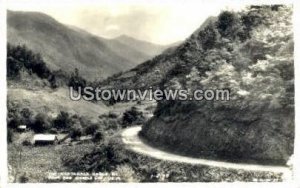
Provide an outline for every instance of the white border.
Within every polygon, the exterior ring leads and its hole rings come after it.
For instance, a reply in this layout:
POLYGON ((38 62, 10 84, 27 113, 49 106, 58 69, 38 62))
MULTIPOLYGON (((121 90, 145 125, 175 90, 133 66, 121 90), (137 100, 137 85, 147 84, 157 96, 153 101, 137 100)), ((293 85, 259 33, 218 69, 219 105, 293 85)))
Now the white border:
POLYGON ((6 89, 7 91, 6 84, 6 11, 5 6, 6 8, 6 2, 2 0, 0 0, 0 120, 1 124, 0 131, 0 182, 1 180, 0 186, 1 188, 5 188, 6 186, 7 174, 7 150, 6 127, 7 129, 6 120, 6 89))
MULTIPOLYGON (((149 188, 153 186, 164 187, 168 188, 171 187, 194 187, 205 186, 209 188, 212 187, 228 187, 232 188, 239 187, 251 187, 255 186, 262 187, 291 187, 300 188, 300 134, 299 136, 300 128, 296 125, 295 150, 294 175, 294 181, 281 183, 245 183, 241 182, 229 183, 154 183, 125 183, 127 184, 119 183, 71 183, 39 184, 7 184, 7 155, 6 132, 6 0, 0 0, 0 120, 1 124, 0 137, 0 174, 1 180, 0 188, 13 187, 50 187, 54 186, 57 188, 62 188, 71 187, 73 188, 85 186, 86 188, 93 187, 105 187, 110 188, 121 187, 125 188, 134 187, 142 187, 149 188)), ((294 4, 294 14, 293 18, 294 24, 294 33, 295 49, 294 53, 295 75, 295 106, 296 118, 295 122, 298 126, 300 115, 300 99, 296 96, 300 96, 299 79, 300 62, 299 61, 300 52, 298 47, 300 38, 297 34, 300 34, 300 13, 300 1, 294 0, 256 0, 252 1, 248 0, 227 0, 228 4, 236 3, 251 4, 294 4)), ((98 0, 110 3, 121 3, 119 2, 128 3, 173 3, 175 0, 109 0, 98 0)), ((97 3, 97 0, 77 0, 76 3, 97 3)), ((218 0, 199 0, 199 5, 204 2, 218 3, 218 0)), ((50 1, 40 0, 40 2, 46 2, 50 4, 50 1)), ((177 1, 184 3, 185 0, 176 0, 177 1)), ((70 0, 70 3, 75 3, 75 0, 70 0)))

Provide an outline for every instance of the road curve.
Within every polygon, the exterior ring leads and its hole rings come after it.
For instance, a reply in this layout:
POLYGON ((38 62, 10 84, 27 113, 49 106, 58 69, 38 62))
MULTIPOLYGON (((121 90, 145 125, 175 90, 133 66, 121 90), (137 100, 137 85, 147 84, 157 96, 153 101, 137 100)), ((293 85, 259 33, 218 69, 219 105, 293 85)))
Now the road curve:
POLYGON ((138 133, 141 129, 141 126, 134 126, 136 127, 131 127, 124 130, 121 134, 122 138, 122 142, 126 145, 126 148, 140 154, 149 156, 157 159, 183 163, 203 165, 224 168, 240 170, 259 171, 266 171, 270 172, 283 173, 284 180, 291 179, 292 173, 290 169, 286 167, 281 166, 259 165, 255 164, 237 163, 226 162, 206 159, 183 156, 160 150, 149 145, 145 143, 138 137, 138 133))

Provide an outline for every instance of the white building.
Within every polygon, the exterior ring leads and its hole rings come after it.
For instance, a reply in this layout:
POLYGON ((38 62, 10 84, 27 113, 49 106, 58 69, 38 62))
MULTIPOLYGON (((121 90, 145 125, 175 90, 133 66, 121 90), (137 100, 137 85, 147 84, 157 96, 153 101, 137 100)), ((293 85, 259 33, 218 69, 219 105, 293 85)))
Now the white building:
POLYGON ((34 145, 47 145, 56 144, 58 141, 58 139, 56 135, 52 134, 38 134, 34 135, 33 141, 34 145))
POLYGON ((27 125, 19 125, 17 128, 18 131, 23 132, 27 131, 27 125))

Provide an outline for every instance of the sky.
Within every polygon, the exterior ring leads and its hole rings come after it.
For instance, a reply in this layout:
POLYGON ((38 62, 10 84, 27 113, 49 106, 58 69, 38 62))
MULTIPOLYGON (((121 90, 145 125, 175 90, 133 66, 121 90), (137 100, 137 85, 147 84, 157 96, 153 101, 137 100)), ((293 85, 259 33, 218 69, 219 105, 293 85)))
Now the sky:
POLYGON ((237 10, 244 6, 236 3, 230 5, 216 1, 190 0, 151 0, 109 0, 66 0, 52 1, 32 0, 7 0, 7 7, 9 10, 30 11, 36 11, 45 13, 53 17, 58 21, 65 24, 72 25, 85 30, 96 35, 108 38, 113 38, 122 35, 127 35, 138 39, 147 41, 158 44, 169 44, 183 40, 190 36, 209 16, 217 16, 221 10, 237 10))

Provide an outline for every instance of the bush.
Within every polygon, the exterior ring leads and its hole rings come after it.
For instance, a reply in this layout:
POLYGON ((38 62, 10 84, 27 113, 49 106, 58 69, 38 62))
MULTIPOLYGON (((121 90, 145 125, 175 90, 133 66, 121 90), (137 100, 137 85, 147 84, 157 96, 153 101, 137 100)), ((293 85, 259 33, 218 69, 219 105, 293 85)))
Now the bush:
POLYGON ((227 11, 225 11, 221 13, 218 18, 217 25, 218 30, 222 37, 229 37, 234 38, 235 36, 236 31, 238 30, 240 26, 239 25, 239 20, 235 13, 227 11))
POLYGON ((75 140, 78 139, 82 136, 82 130, 79 128, 75 128, 71 130, 70 137, 75 140))
POLYGON ((205 50, 213 48, 216 44, 218 39, 218 33, 213 23, 210 23, 205 29, 200 31, 199 34, 199 39, 202 45, 202 48, 205 50))
POLYGON ((111 119, 110 118, 106 119, 102 119, 102 123, 100 124, 103 124, 105 130, 111 131, 115 132, 114 131, 119 129, 121 126, 119 120, 115 119, 111 119))
POLYGON ((85 134, 87 135, 91 135, 95 134, 95 133, 97 130, 99 128, 97 124, 92 124, 88 126, 87 126, 84 131, 85 134))
POLYGON ((61 111, 60 113, 53 122, 54 127, 60 130, 67 129, 71 127, 72 122, 68 112, 61 111))
POLYGON ((91 151, 87 153, 73 156, 74 155, 64 157, 63 155, 62 160, 63 165, 67 167, 69 170, 74 171, 95 172, 110 172, 113 170, 115 170, 116 166, 123 163, 122 159, 119 158, 118 153, 118 149, 115 148, 113 144, 107 143, 102 143, 99 145, 91 151))
POLYGON ((124 112, 123 117, 123 126, 126 127, 129 125, 131 125, 135 123, 140 124, 144 120, 143 113, 138 111, 136 107, 132 107, 131 109, 124 112))
POLYGON ((33 131, 37 133, 41 133, 45 131, 49 128, 49 121, 45 114, 41 113, 39 113, 35 116, 34 120, 35 119, 33 123, 30 125, 33 131))
POLYGON ((68 84, 69 87, 73 87, 74 89, 74 90, 78 91, 80 89, 78 88, 83 88, 85 87, 87 83, 86 80, 79 75, 79 70, 76 68, 72 74, 68 84))
POLYGON ((118 114, 115 112, 110 111, 108 115, 108 117, 114 119, 114 118, 118 118, 118 114))
POLYGON ((225 11, 221 13, 218 18, 217 26, 219 30, 220 31, 221 31, 220 33, 227 31, 226 30, 234 25, 235 17, 234 13, 227 11, 225 11))
POLYGON ((102 133, 102 132, 99 131, 95 133, 93 137, 93 142, 98 142, 104 139, 102 138, 104 137, 102 133))
POLYGON ((22 183, 26 183, 30 180, 29 179, 26 175, 27 174, 24 174, 19 177, 19 182, 22 183))
POLYGON ((11 128, 16 129, 18 126, 19 125, 21 124, 21 120, 17 117, 13 117, 13 119, 8 120, 8 127, 11 128))
POLYGON ((23 146, 31 146, 32 144, 30 141, 26 140, 25 139, 22 143, 23 146))
POLYGON ((19 77, 19 73, 22 67, 22 64, 18 63, 17 61, 12 58, 7 58, 7 77, 10 78, 16 78, 18 75, 19 77))
POLYGON ((135 172, 132 167, 127 164, 123 165, 121 165, 117 167, 116 172, 117 170, 117 173, 120 177, 123 182, 139 182, 139 180, 135 172))

